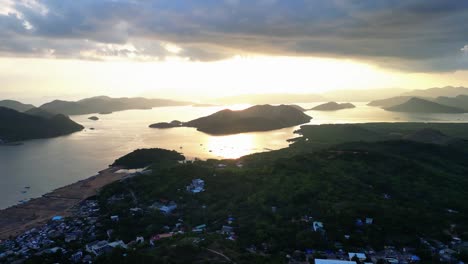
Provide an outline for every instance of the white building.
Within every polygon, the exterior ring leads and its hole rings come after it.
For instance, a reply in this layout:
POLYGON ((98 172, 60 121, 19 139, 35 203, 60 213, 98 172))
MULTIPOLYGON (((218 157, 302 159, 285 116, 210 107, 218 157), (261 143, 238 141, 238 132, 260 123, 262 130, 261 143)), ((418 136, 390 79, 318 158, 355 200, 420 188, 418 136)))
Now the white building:
POLYGON ((347 261, 339 260, 323 259, 315 259, 315 264, 356 264, 356 262, 354 261, 347 261))

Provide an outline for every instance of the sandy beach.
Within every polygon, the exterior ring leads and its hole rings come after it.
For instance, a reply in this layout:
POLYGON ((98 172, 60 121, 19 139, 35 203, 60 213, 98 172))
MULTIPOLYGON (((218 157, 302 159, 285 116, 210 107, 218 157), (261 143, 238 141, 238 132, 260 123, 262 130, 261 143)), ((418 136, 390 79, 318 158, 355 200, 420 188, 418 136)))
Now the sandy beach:
POLYGON ((100 189, 106 185, 124 178, 128 174, 117 172, 122 168, 118 167, 111 167, 101 171, 96 175, 81 181, 62 187, 44 195, 42 197, 33 199, 23 204, 13 206, 0 211, 0 239, 6 239, 12 236, 18 235, 32 228, 43 225, 54 216, 59 215, 65 217, 71 215, 74 207, 81 202, 86 199, 97 194, 100 189))

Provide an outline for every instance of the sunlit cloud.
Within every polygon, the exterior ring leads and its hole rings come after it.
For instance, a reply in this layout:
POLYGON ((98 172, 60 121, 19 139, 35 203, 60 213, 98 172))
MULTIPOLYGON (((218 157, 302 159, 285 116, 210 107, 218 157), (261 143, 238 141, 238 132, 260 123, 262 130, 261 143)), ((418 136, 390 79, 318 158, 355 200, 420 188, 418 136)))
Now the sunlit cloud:
POLYGON ((226 59, 238 55, 321 57, 360 60, 383 67, 408 71, 454 71, 468 68, 468 63, 456 61, 459 49, 467 43, 465 22, 468 18, 468 2, 455 0, 440 1, 436 0, 402 0, 387 2, 365 1, 361 2, 345 1, 294 0, 288 1, 261 0, 247 1, 237 0, 188 2, 171 0, 153 1, 112 0, 92 1, 0 0, 0 43, 0 56, 42 57, 50 55, 44 50, 54 50, 54 56, 60 58, 100 60, 131 59, 138 61, 158 60, 175 56, 194 61, 210 61, 226 59), (105 45, 125 45, 130 43, 136 48, 134 52, 119 48, 101 48, 105 45))

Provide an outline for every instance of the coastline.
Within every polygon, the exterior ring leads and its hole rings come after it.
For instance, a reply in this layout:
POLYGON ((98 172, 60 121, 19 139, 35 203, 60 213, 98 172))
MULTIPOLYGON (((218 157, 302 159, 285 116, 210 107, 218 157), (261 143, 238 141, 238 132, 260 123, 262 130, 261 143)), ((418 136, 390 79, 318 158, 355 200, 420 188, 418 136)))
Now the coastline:
POLYGON ((114 182, 125 178, 129 173, 117 172, 123 168, 119 167, 110 167, 100 171, 95 175, 88 178, 54 190, 38 198, 32 199, 25 203, 9 207, 0 211, 0 239, 7 239, 11 236, 15 236, 21 234, 30 229, 43 225, 53 217, 58 215, 65 217, 72 215, 74 207, 83 201, 97 194, 102 187, 114 182))

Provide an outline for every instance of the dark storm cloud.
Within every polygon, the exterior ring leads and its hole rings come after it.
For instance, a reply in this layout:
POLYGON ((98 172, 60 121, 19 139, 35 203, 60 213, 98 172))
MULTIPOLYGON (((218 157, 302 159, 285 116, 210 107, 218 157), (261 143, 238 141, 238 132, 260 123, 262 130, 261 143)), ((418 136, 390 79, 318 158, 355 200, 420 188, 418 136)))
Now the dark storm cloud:
POLYGON ((468 1, 450 0, 412 0, 364 1, 338 0, 330 1, 308 0, 297 1, 263 0, 207 0, 193 1, 171 0, 140 1, 124 0, 94 0, 66 1, 44 0, 35 2, 18 0, 13 8, 16 12, 0 16, 0 52, 5 55, 49 56, 72 57, 96 59, 107 56, 152 59, 160 59, 174 54, 164 48, 168 42, 183 48, 177 55, 196 60, 216 60, 244 53, 305 56, 325 56, 362 59, 383 66, 412 71, 447 71, 468 68, 467 52, 462 50, 468 42, 468 1))

